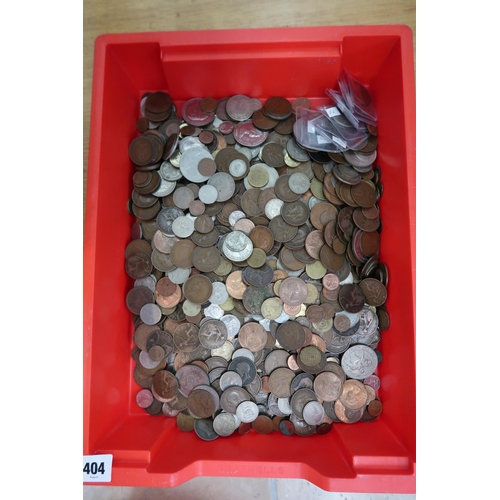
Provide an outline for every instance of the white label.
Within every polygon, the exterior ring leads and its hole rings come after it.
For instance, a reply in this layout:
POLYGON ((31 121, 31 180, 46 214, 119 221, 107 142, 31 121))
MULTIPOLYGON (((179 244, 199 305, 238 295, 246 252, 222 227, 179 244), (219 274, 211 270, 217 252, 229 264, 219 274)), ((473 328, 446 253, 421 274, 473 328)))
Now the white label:
POLYGON ((315 132, 315 128, 311 121, 308 121, 307 124, 307 129, 308 133, 314 134, 315 132))
POLYGON ((318 144, 322 144, 329 143, 329 141, 320 135, 317 135, 316 138, 318 144))
POLYGON ((337 107, 330 107, 332 108, 327 108, 326 111, 329 117, 337 116, 340 115, 340 112, 337 107))
POLYGON ((113 455, 109 454, 105 454, 101 455, 91 455, 83 456, 83 482, 111 482, 111 476, 113 455))

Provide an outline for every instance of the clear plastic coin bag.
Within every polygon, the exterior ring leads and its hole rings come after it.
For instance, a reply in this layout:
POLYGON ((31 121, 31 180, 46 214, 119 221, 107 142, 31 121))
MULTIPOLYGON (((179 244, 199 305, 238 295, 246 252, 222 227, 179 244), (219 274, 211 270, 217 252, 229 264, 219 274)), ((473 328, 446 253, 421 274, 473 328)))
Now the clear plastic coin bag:
POLYGON ((296 141, 304 148, 328 152, 340 152, 341 150, 339 145, 333 143, 331 137, 327 137, 321 129, 317 128, 318 124, 328 126, 329 120, 319 111, 309 109, 300 107, 296 108, 296 121, 293 129, 296 141))

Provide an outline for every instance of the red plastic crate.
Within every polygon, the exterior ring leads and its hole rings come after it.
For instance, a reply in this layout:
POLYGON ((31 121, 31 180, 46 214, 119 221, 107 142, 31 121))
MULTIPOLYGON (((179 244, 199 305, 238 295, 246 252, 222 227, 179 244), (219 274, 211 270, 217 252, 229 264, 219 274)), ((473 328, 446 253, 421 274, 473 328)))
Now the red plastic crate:
POLYGON ((94 64, 84 247, 84 455, 112 453, 113 461, 112 485, 174 487, 197 476, 219 476, 301 478, 329 491, 415 493, 416 435, 415 328, 415 94, 412 31, 406 26, 346 26, 173 32, 105 35, 96 39, 94 64), (343 67, 371 90, 379 117, 379 140, 377 164, 381 167, 384 192, 379 204, 382 222, 380 260, 388 265, 390 275, 387 306, 391 320, 390 328, 383 332, 379 348, 384 358, 377 371, 381 379, 380 397, 385 411, 372 423, 336 424, 328 435, 303 438, 297 436, 245 434, 204 442, 194 434, 178 430, 174 419, 150 416, 136 405, 135 396, 139 389, 133 379, 132 341, 133 325, 124 300, 133 283, 124 270, 124 249, 129 242, 132 217, 128 215, 127 204, 132 188, 133 167, 128 156, 128 146, 137 133, 135 127, 141 95, 147 91, 168 91, 179 109, 188 98, 210 96, 217 98, 243 94, 263 100, 276 94, 291 99, 307 95, 315 107, 329 102, 324 89, 337 86, 339 72, 343 67))

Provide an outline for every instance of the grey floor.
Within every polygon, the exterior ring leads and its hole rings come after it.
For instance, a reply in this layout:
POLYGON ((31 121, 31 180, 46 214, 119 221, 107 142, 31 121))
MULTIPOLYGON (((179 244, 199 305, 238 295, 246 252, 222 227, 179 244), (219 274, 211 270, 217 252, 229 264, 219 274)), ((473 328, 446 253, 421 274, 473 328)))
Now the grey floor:
POLYGON ((83 500, 190 500, 194 499, 205 500, 244 500, 248 499, 271 500, 294 500, 298 498, 305 500, 309 499, 318 500, 414 500, 417 495, 409 494, 378 494, 327 492, 304 480, 294 479, 235 478, 198 477, 173 489, 89 486, 83 486, 83 500))

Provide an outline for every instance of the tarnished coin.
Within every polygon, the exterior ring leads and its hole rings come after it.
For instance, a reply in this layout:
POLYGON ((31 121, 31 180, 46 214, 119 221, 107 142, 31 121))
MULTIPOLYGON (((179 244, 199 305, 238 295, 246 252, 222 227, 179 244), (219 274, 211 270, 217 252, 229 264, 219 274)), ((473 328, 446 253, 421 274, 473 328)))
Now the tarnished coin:
POLYGON ((292 395, 291 390, 291 383, 295 376, 294 372, 288 368, 276 368, 271 374, 269 378, 269 388, 272 393, 279 398, 287 398, 292 395))
POLYGON ((188 353, 194 351, 198 348, 200 344, 198 332, 199 332, 199 328, 195 325, 187 323, 179 325, 175 330, 173 334, 173 339, 175 347, 180 351, 188 353))
POLYGON ((264 348, 267 342, 267 333, 263 327, 258 323, 252 322, 248 322, 241 327, 239 333, 238 338, 241 346, 248 349, 254 353, 259 351, 264 348))
POLYGON ((328 371, 317 374, 314 380, 314 390, 318 396, 320 398, 324 401, 330 402, 335 401, 339 398, 342 392, 343 383, 341 379, 337 374, 333 372, 328 371))
POLYGON ((217 320, 208 320, 201 325, 199 331, 199 339, 201 344, 208 349, 216 349, 223 346, 222 345, 226 342, 228 335, 227 329, 225 324, 221 321, 217 320))
POLYGON ((236 422, 233 415, 229 413, 220 413, 214 418, 213 425, 214 431, 220 436, 225 436, 223 437, 230 436, 236 429, 236 422))
POLYGON ((183 285, 182 290, 186 298, 187 299, 195 304, 202 304, 209 300, 212 294, 213 290, 212 282, 210 280, 207 276, 200 274, 191 276, 187 279, 183 285))
POLYGON ((355 313, 359 312, 363 309, 365 302, 365 296, 363 292, 359 286, 355 284, 349 284, 341 286, 339 297, 339 302, 343 309, 351 313, 355 313))
POLYGON ((215 432, 213 425, 213 420, 209 418, 203 418, 201 419, 195 419, 194 424, 194 430, 198 437, 205 441, 211 441, 216 439, 220 436, 215 432))
POLYGON ((363 292, 366 298, 366 302, 370 305, 378 307, 384 304, 387 298, 387 290, 385 286, 378 280, 373 278, 366 278, 360 282, 359 286, 363 292))
POLYGON ((307 296, 308 292, 307 286, 301 278, 289 277, 284 280, 281 284, 279 290, 279 296, 285 304, 292 306, 296 306, 302 304, 305 300, 307 296))
POLYGON ((254 379, 257 373, 255 365, 252 361, 245 357, 238 357, 229 362, 228 370, 236 371, 240 376, 242 380, 242 384, 245 386, 251 383, 254 379))

